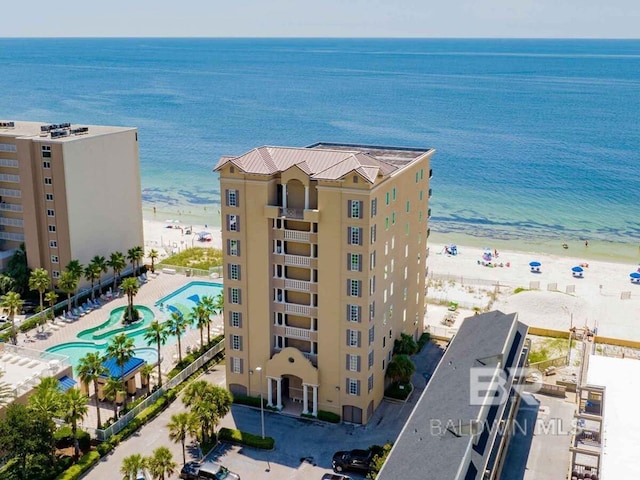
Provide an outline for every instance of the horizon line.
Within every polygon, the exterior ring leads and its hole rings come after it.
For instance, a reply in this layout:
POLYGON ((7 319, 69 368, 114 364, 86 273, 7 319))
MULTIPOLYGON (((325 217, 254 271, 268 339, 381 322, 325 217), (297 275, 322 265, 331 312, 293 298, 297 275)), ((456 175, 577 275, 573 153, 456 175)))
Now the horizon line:
POLYGON ((557 40, 561 41, 572 40, 590 40, 619 41, 623 40, 634 41, 640 40, 640 37, 553 37, 549 36, 533 37, 524 36, 520 37, 516 36, 507 36, 503 37, 495 36, 436 36, 432 37, 410 36, 358 36, 354 37, 332 36, 196 36, 162 36, 150 35, 148 36, 0 36, 1 40, 20 39, 178 39, 209 39, 252 40, 557 40))

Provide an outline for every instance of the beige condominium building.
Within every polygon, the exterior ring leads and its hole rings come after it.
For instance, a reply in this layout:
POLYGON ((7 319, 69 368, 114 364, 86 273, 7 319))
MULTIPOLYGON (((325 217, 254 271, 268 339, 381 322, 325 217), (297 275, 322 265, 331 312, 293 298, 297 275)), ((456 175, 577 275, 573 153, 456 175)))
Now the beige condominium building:
POLYGON ((143 245, 140 178, 137 128, 101 126, 73 126, 67 123, 54 125, 32 122, 14 122, 2 121, 0 125, 0 252, 3 267, 18 246, 24 242, 29 268, 45 268, 50 274, 54 283, 70 260, 75 259, 86 265, 94 255, 107 256, 116 251, 126 253, 129 248, 143 245))
POLYGON ((300 402, 303 413, 316 416, 320 410, 339 414, 344 422, 367 423, 384 395, 386 368, 391 358, 394 340, 404 332, 417 338, 422 332, 424 305, 430 190, 429 186, 431 149, 419 149, 320 143, 303 148, 261 147, 236 157, 222 157, 215 169, 220 174, 225 270, 225 331, 228 386, 232 393, 256 396, 262 392, 269 405, 279 409, 300 402))

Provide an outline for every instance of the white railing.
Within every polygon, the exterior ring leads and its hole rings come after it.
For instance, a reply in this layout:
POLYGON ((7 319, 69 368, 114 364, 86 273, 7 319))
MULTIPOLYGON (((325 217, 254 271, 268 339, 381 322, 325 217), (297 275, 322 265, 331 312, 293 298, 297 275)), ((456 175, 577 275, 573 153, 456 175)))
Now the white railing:
POLYGON ((285 312, 288 313, 296 314, 300 314, 308 316, 310 315, 311 307, 309 306, 302 305, 289 303, 285 303, 285 312))
POLYGON ((301 291, 308 292, 310 291, 310 282, 297 280, 285 279, 285 288, 288 289, 301 291))
POLYGON ((303 266, 307 267, 310 266, 311 257, 308 257, 296 255, 285 255, 285 265, 298 266, 303 266))
POLYGON ((286 326, 285 329, 285 336, 292 337, 300 339, 309 340, 311 335, 310 336, 311 331, 308 329, 286 326))
POLYGON ((313 363, 317 363, 317 354, 308 353, 306 352, 302 352, 304 357, 308 359, 313 363))
POLYGON ((310 239, 310 233, 308 232, 292 230, 284 230, 284 239, 287 240, 309 241, 310 239))
POLYGON ((22 205, 18 204, 2 202, 1 204, 0 202, 0 210, 8 211, 21 212, 23 211, 22 205))

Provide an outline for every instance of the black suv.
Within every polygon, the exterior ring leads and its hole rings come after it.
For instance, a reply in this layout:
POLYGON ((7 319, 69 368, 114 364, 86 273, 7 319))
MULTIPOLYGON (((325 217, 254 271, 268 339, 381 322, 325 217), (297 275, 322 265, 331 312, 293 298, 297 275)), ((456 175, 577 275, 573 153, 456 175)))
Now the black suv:
POLYGON ((180 479, 189 480, 240 480, 240 476, 237 474, 230 471, 225 467, 215 462, 207 461, 202 463, 193 461, 185 464, 179 475, 180 479))
POLYGON ((339 451, 334 454, 332 462, 333 469, 338 472, 349 470, 369 473, 371 461, 373 460, 374 454, 373 450, 357 450, 343 451, 339 451))

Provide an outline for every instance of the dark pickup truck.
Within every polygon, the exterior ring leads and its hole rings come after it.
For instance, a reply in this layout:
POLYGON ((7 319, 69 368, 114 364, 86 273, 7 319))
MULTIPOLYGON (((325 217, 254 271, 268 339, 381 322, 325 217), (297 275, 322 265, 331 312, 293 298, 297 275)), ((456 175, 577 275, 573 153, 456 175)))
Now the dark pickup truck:
POLYGON ((332 464, 333 469, 338 472, 347 471, 354 471, 368 473, 370 469, 370 465, 375 453, 371 449, 367 450, 355 450, 345 451, 339 451, 334 454, 332 464))

